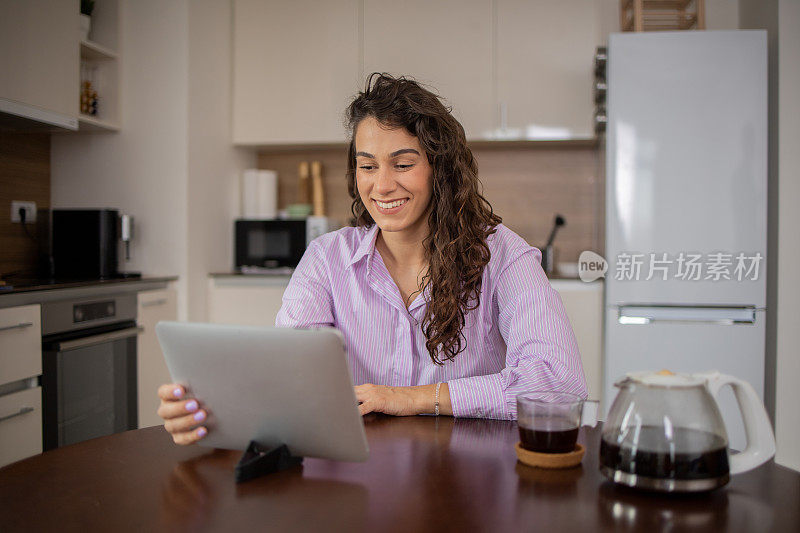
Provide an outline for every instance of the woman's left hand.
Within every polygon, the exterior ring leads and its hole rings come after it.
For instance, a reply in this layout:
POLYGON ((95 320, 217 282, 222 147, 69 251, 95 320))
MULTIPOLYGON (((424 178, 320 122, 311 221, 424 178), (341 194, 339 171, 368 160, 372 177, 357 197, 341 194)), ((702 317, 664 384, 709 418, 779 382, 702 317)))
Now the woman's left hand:
POLYGON ((361 416, 374 411, 396 416, 410 416, 419 414, 414 387, 396 387, 368 384, 364 384, 354 387, 356 398, 360 402, 359 409, 361 416))

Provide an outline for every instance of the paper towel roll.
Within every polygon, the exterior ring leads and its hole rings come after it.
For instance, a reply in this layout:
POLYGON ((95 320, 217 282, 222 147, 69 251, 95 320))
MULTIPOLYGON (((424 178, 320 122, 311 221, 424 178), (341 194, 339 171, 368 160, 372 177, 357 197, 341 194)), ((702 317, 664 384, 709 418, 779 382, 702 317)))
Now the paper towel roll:
POLYGON ((276 218, 277 214, 277 172, 273 170, 260 170, 258 174, 258 189, 257 193, 258 203, 258 211, 260 218, 271 219, 276 218))
POLYGON ((259 205, 257 192, 258 188, 259 174, 259 169, 245 169, 242 175, 241 198, 241 217, 245 219, 255 219, 259 217, 259 205))

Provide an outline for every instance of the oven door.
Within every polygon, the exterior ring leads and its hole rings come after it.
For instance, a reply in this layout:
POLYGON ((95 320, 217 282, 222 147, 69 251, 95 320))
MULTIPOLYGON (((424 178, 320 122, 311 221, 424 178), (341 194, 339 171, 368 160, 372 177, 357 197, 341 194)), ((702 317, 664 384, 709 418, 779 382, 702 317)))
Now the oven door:
POLYGON ((43 406, 43 446, 45 450, 136 428, 137 420, 137 335, 141 330, 134 322, 86 331, 79 336, 75 333, 43 337, 43 369, 42 384, 43 406))

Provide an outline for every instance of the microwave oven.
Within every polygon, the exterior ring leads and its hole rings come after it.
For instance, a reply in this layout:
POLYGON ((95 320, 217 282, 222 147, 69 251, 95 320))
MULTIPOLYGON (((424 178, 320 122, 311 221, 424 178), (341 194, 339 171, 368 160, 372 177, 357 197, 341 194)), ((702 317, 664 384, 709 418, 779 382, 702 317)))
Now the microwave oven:
POLYGON ((235 221, 235 268, 240 271, 251 267, 264 268, 296 267, 309 243, 317 237, 329 231, 329 221, 326 217, 310 216, 303 219, 272 219, 262 220, 240 219, 235 221))

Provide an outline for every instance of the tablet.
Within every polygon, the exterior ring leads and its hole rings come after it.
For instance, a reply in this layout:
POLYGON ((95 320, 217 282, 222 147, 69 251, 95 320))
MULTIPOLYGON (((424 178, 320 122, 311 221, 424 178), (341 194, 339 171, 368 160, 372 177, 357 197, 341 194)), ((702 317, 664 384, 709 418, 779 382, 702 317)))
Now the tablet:
POLYGON ((267 447, 286 444, 293 455, 324 458, 345 461, 365 461, 368 456, 368 446, 345 354, 343 337, 339 331, 331 328, 309 330, 178 322, 159 322, 155 329, 174 383, 184 385, 191 396, 197 397, 209 414, 205 425, 210 433, 197 444, 219 448, 245 450, 252 439, 267 447))

